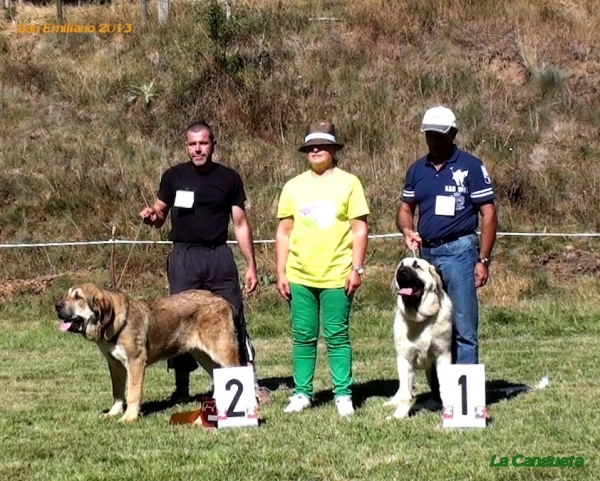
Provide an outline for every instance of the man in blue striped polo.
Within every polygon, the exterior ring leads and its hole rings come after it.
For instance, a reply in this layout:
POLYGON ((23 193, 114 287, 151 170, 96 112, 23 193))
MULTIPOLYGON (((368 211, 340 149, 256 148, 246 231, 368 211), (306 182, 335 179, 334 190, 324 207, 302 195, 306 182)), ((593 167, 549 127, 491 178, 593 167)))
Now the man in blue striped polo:
MULTIPOLYGON (((454 141, 458 131, 456 117, 450 109, 439 106, 426 110, 420 131, 425 133, 429 153, 412 164, 407 171, 402 201, 397 214, 397 226, 402 233, 407 247, 412 250, 422 249, 422 257, 437 268, 453 304, 453 320, 452 354, 453 364, 478 364, 478 307, 477 288, 484 286, 488 279, 491 254, 496 239, 497 215, 494 201, 495 195, 490 177, 481 160, 456 147, 454 141), (416 232, 414 228, 414 216, 418 207, 419 218, 416 232), (476 231, 479 221, 481 215, 481 237, 477 236, 476 231)), ((439 399, 439 386, 435 373, 430 379, 430 387, 435 398, 439 399)))

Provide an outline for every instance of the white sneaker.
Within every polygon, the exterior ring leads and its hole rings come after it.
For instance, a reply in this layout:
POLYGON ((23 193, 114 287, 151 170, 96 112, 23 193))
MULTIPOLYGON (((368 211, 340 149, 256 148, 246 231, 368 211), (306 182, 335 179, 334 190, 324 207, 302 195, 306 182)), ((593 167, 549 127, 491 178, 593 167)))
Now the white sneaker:
POLYGON ((299 412, 307 408, 311 408, 311 401, 306 395, 302 394, 296 394, 289 398, 290 402, 284 410, 285 413, 299 412))
POLYGON ((338 411, 338 414, 342 417, 348 417, 354 414, 355 411, 353 406, 351 396, 341 396, 335 399, 335 403, 338 411))

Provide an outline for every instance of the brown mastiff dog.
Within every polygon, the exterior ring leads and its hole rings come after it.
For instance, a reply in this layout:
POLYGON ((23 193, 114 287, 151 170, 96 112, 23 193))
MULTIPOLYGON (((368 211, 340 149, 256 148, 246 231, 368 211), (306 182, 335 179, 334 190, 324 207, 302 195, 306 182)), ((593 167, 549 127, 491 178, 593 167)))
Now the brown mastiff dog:
POLYGON ((82 334, 87 339, 96 343, 108 361, 111 378, 114 403, 106 416, 112 417, 122 413, 125 402, 127 407, 121 421, 127 422, 135 420, 139 413, 146 367, 160 360, 164 360, 189 351, 211 376, 214 368, 240 366, 232 306, 226 300, 207 291, 192 290, 150 302, 132 299, 123 292, 104 290, 93 284, 88 283, 70 288, 65 298, 55 305, 57 313, 62 322, 60 330, 82 334))

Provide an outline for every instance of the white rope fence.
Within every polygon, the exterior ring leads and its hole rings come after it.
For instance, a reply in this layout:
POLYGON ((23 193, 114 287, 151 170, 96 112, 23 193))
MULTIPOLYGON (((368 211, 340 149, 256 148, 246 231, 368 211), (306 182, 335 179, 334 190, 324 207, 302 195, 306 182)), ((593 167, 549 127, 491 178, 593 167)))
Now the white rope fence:
MULTIPOLYGON (((12 243, 0 244, 0 249, 19 248, 61 247, 78 246, 107 245, 149 245, 172 244, 170 241, 131 240, 109 239, 111 240, 97 241, 59 242, 37 243, 12 243)), ((578 238, 587 238, 600 237, 600 233, 574 233, 524 232, 498 232, 496 237, 555 237, 578 238)), ((394 238, 403 237, 401 233, 392 233, 388 234, 378 234, 368 235, 369 239, 373 239, 394 238)), ((275 239, 264 239, 260 240, 254 240, 254 244, 270 244, 275 243, 275 239)), ((229 240, 227 244, 237 244, 237 241, 229 240)))

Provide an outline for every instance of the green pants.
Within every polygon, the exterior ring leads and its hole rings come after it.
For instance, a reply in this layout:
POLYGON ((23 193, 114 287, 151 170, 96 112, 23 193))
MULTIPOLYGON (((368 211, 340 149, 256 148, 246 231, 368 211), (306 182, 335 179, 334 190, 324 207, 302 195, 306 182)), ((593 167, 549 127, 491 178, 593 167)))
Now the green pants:
POLYGON ((290 302, 292 323, 293 351, 293 371, 295 387, 294 394, 303 394, 310 398, 313 392, 313 384, 317 352, 317 344, 319 332, 320 317, 323 324, 323 332, 327 348, 332 379, 334 397, 351 396, 352 376, 352 355, 349 334, 349 316, 352 299, 346 295, 344 288, 325 289, 308 287, 296 284, 290 284, 291 296, 290 302))

